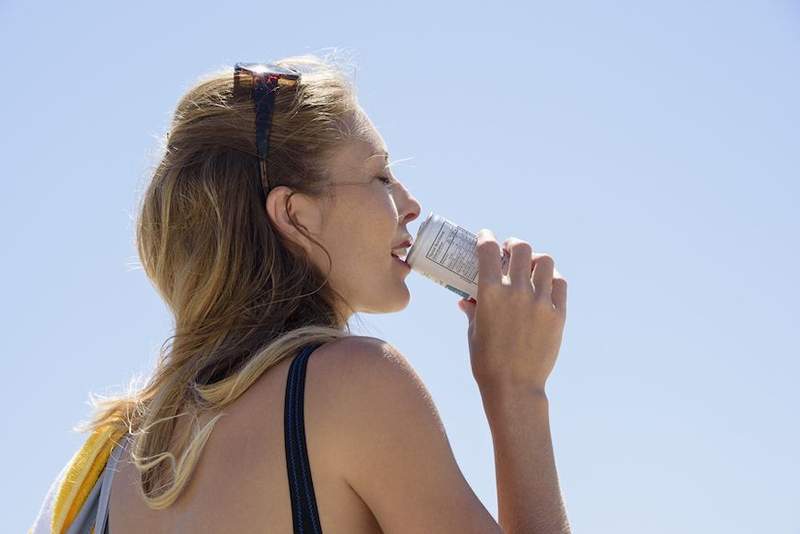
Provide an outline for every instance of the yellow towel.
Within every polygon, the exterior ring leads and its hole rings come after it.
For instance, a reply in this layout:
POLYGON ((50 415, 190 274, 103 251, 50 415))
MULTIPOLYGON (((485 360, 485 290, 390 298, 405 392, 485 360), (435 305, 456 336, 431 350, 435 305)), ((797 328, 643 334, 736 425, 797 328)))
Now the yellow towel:
POLYGON ((95 429, 83 445, 75 454, 68 464, 66 474, 56 494, 51 521, 51 533, 56 534, 63 534, 69 527, 83 505, 102 472, 113 448, 126 433, 110 426, 106 426, 95 429))

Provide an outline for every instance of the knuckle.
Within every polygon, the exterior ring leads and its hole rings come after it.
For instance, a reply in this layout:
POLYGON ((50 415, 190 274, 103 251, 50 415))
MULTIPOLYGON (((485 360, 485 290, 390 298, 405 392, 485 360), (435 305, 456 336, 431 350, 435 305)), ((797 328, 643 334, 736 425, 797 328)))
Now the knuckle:
POLYGON ((529 291, 525 288, 510 286, 509 287, 506 298, 507 303, 513 306, 529 305, 532 300, 533 292, 529 291))
POLYGON ((527 299, 535 296, 534 287, 532 283, 529 279, 523 280, 511 280, 507 287, 510 296, 519 299, 527 299))
POLYGON ((534 303, 534 306, 537 314, 544 315, 555 315, 557 311, 551 299, 549 298, 537 298, 534 303))
POLYGON ((479 283, 477 298, 478 301, 491 302, 495 302, 502 294, 502 285, 485 282, 483 284, 479 283))

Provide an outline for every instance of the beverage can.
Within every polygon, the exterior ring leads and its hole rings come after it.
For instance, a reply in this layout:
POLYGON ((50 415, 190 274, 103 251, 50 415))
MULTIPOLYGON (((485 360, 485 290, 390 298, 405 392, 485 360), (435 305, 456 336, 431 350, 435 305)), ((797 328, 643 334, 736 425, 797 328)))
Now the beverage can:
MULTIPOLYGON (((452 291, 465 299, 477 297, 479 264, 476 248, 478 235, 437 214, 429 213, 418 229, 417 236, 408 252, 405 260, 413 270, 452 291)), ((509 259, 507 254, 501 254, 501 272, 505 275, 509 259)))

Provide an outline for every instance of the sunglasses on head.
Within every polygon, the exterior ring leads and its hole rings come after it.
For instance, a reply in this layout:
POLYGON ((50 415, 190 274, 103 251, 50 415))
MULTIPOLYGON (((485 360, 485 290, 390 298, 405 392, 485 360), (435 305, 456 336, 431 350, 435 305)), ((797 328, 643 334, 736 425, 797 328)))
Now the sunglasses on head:
POLYGON ((234 70, 234 94, 239 95, 249 94, 254 102, 255 112, 255 131, 257 151, 260 164, 260 179, 265 199, 269 189, 267 178, 267 158, 269 146, 269 133, 275 98, 275 91, 278 86, 294 86, 300 81, 300 72, 290 67, 284 67, 273 64, 247 63, 236 63, 234 70))

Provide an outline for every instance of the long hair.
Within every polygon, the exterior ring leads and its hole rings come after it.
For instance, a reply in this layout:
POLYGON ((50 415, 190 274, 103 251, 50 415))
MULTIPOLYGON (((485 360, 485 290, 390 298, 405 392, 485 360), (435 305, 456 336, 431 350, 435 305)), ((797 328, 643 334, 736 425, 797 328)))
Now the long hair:
MULTIPOLYGON (((351 334, 341 310, 347 301, 328 284, 328 272, 320 272, 304 252, 279 232, 267 215, 255 141, 255 114, 252 99, 233 94, 233 67, 227 67, 200 78, 179 101, 163 144, 163 151, 140 201, 136 226, 136 245, 143 269, 174 317, 174 333, 163 343, 155 369, 144 385, 124 394, 94 401, 95 412, 85 427, 90 430, 109 424, 132 435, 131 455, 140 475, 140 493, 149 507, 157 510, 171 505, 188 482, 223 407, 234 401, 268 369, 310 343, 331 341, 351 334), (195 423, 199 414, 216 414, 202 427, 193 423, 185 436, 172 436, 177 417, 188 417, 195 423)), ((325 161, 348 137, 358 133, 357 104, 354 87, 340 68, 312 54, 287 58, 273 62, 302 71, 299 84, 277 89, 271 128, 266 180, 271 188, 282 184, 297 192, 325 200, 330 199, 325 161)), ((292 217, 292 224, 326 253, 330 267, 329 252, 292 217)))

